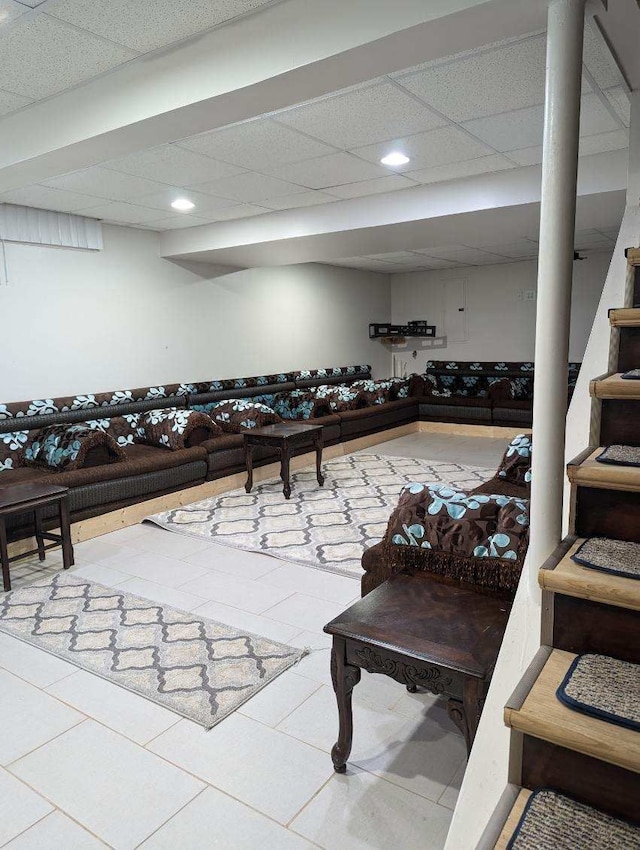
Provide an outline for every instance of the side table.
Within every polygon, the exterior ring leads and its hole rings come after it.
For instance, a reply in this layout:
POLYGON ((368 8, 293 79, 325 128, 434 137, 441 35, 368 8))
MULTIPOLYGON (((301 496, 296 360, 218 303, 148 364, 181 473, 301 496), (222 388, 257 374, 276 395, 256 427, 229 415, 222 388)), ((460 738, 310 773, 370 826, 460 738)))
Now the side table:
POLYGON ((290 477, 290 463, 293 447, 297 444, 307 441, 310 437, 316 452, 316 474, 319 485, 323 487, 324 481, 321 470, 323 443, 323 426, 319 424, 304 424, 297 422, 285 422, 243 431, 245 460, 247 471, 247 481, 245 487, 246 492, 250 493, 253 486, 253 457, 252 452, 254 446, 267 446, 275 448, 281 453, 281 475, 285 499, 289 499, 291 494, 290 477))
POLYGON ((40 561, 44 561, 46 551, 62 544, 63 560, 63 568, 67 569, 74 564, 73 548, 71 540, 68 501, 68 488, 35 482, 0 488, 0 558, 2 569, 4 591, 11 591, 9 563, 37 553, 40 561), (7 516, 32 512, 35 516, 35 533, 37 548, 9 559, 6 523, 7 516), (60 535, 43 531, 42 508, 57 504, 58 508, 60 527, 60 535), (45 540, 53 541, 45 545, 45 540))

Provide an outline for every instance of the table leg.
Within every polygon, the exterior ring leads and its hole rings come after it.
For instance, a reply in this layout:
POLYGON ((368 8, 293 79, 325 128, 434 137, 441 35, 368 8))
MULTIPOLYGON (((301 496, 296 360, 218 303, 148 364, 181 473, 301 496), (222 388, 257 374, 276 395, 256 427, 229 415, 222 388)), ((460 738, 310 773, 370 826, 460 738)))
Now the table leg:
POLYGON ((41 562, 45 560, 45 554, 43 532, 43 525, 41 509, 37 508, 34 510, 35 520, 35 533, 37 545, 38 555, 41 562))
POLYGON ((331 755, 335 771, 339 773, 346 773, 346 764, 352 748, 353 725, 352 708, 352 690, 362 677, 360 668, 346 663, 346 640, 334 636, 331 658, 331 672, 333 685, 337 700, 339 717, 339 732, 338 739, 331 751, 331 755))
POLYGON ((285 441, 281 449, 281 477, 284 484, 283 489, 284 496, 287 501, 290 497, 291 492, 290 479, 290 460, 291 452, 289 444, 285 441))
POLYGON ((458 727, 464 735, 468 754, 470 753, 476 733, 486 695, 487 685, 479 679, 466 676, 463 683, 463 700, 449 699, 447 703, 447 712, 449 717, 458 727))
POLYGON ((63 566, 65 570, 74 565, 74 559, 73 548, 71 540, 70 522, 69 517, 68 496, 63 496, 59 502, 59 510, 60 530, 62 538, 63 566))
POLYGON ((247 471, 247 481, 245 485, 245 489, 246 493, 250 493, 253 486, 253 447, 245 437, 244 451, 245 453, 245 463, 247 471))
POLYGON ((4 516, 0 516, 0 559, 2 566, 2 570, 4 591, 10 591, 11 587, 9 561, 6 528, 4 516))
POLYGON ((316 470, 318 483, 322 487, 324 483, 324 478, 321 471, 323 444, 323 435, 321 430, 313 436, 313 441, 316 451, 316 470))

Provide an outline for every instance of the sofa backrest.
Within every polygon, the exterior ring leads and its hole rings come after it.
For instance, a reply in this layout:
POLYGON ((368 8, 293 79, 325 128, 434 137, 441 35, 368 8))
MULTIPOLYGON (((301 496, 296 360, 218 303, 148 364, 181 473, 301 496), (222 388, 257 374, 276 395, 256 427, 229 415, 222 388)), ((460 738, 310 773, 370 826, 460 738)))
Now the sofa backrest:
POLYGON ((303 389, 311 388, 316 386, 332 384, 350 384, 357 380, 367 379, 371 378, 371 366, 367 364, 363 365, 359 365, 336 367, 332 367, 308 370, 303 370, 293 373, 293 378, 296 388, 303 389))
POLYGON ((534 362, 508 362, 490 361, 486 362, 458 361, 435 361, 431 360, 426 363, 425 372, 433 374, 455 374, 472 376, 511 377, 516 377, 529 374, 533 376, 534 362))
POLYGON ((187 406, 191 407, 208 403, 230 399, 249 398, 257 398, 261 401, 263 396, 271 396, 279 393, 296 389, 296 384, 292 381, 287 381, 282 383, 232 389, 225 389, 207 392, 201 392, 188 396, 187 406))

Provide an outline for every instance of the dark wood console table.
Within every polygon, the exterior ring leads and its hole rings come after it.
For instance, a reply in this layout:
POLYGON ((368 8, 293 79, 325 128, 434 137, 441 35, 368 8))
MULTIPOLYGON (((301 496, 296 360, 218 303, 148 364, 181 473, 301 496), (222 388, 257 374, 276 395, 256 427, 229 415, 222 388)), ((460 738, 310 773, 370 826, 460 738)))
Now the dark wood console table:
POLYGON ((2 568, 4 591, 11 591, 9 563, 37 553, 40 561, 44 560, 46 550, 62 545, 64 570, 74 565, 73 548, 71 540, 68 501, 68 488, 40 483, 32 483, 0 488, 0 559, 2 568), (35 533, 37 548, 9 559, 6 526, 6 516, 33 512, 35 519, 35 533), (58 505, 60 528, 60 535, 43 531, 42 509, 54 504, 58 505), (45 546, 45 540, 53 541, 45 546))
POLYGON ((463 733, 470 751, 510 611, 511 599, 506 593, 459 584, 424 573, 412 575, 401 573, 392 577, 325 626, 324 631, 333 635, 331 670, 339 711, 339 737, 331 753, 335 771, 344 773, 352 744, 352 690, 361 679, 361 669, 387 675, 414 691, 420 688, 448 698, 447 709, 449 715, 463 733))
POLYGON ((321 470, 323 443, 323 426, 319 424, 304 424, 297 422, 285 422, 243 431, 245 459, 248 477, 245 487, 246 492, 250 493, 253 486, 253 464, 252 451, 254 446, 269 446, 279 450, 281 457, 281 477, 283 481, 283 492, 286 499, 290 498, 291 491, 290 482, 290 462, 293 446, 311 438, 316 454, 316 472, 319 485, 323 487, 324 481, 321 470))

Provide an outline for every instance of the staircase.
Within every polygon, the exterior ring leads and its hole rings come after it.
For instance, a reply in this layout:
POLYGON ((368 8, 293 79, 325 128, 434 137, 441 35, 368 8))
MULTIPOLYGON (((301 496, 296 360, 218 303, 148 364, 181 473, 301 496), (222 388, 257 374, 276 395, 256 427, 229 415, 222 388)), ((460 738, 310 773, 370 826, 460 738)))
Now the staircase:
MULTIPOLYGON (((589 446, 568 465, 567 473, 571 488, 570 534, 541 568, 538 579, 543 592, 542 645, 505 708, 504 721, 511 730, 510 781, 521 788, 495 846, 496 850, 511 848, 610 848, 640 848, 640 827, 620 826, 634 834, 603 841, 601 836, 586 840, 566 834, 567 821, 533 821, 517 830, 533 792, 550 788, 588 807, 587 815, 608 823, 606 815, 640 824, 640 732, 578 710, 561 702, 556 693, 578 653, 594 653, 640 665, 640 580, 584 567, 571 559, 587 538, 596 537, 640 543, 640 467, 600 463, 596 458, 608 445, 640 446, 640 380, 622 379, 621 374, 640 367, 640 308, 611 309, 610 314, 612 347, 617 350, 617 372, 597 378, 590 383, 593 411, 600 423, 598 445, 589 446), (539 838, 530 831, 533 822, 542 826, 539 838)), ((640 249, 627 249, 627 259, 635 271, 634 304, 640 305, 640 249)), ((640 702, 640 671, 638 667, 637 698, 640 702)))

